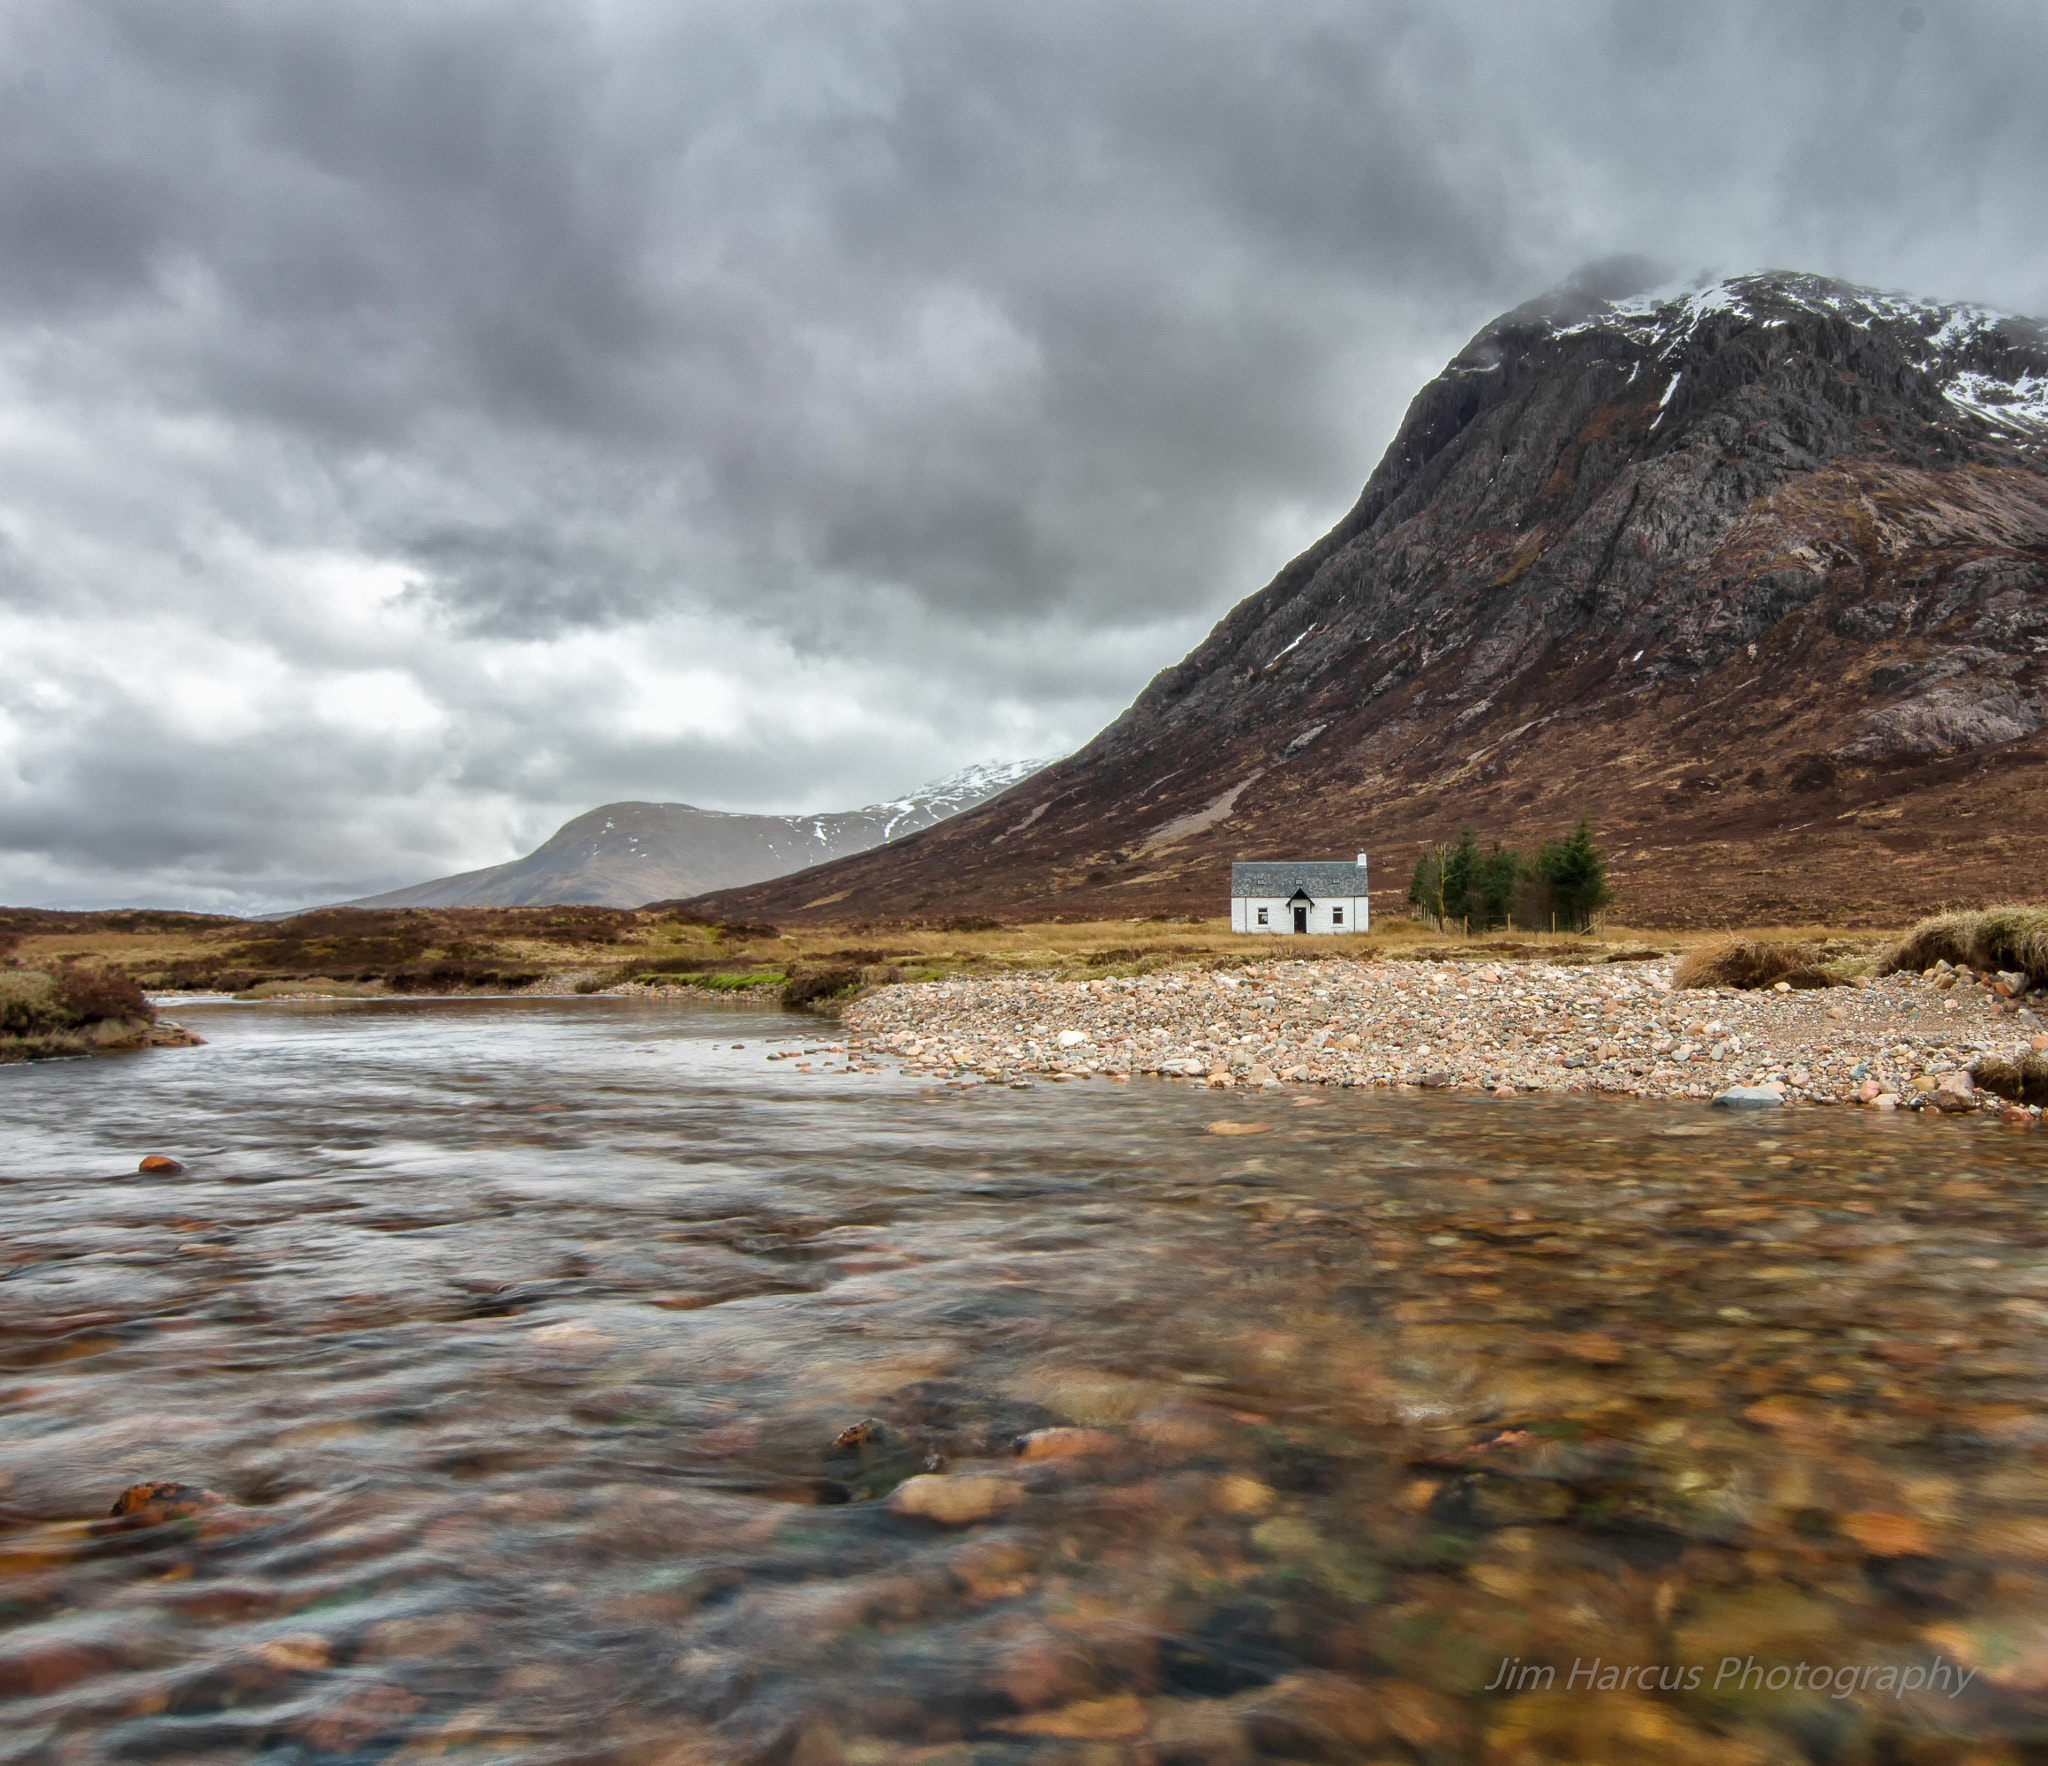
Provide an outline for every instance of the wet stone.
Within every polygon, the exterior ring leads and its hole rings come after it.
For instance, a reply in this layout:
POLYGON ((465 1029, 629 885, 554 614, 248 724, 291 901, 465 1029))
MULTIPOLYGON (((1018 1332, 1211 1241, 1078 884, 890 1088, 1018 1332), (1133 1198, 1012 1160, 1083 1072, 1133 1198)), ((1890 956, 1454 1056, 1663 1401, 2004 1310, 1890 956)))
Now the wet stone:
POLYGON ((149 1481, 130 1486, 118 1495, 108 1513, 109 1517, 132 1527, 150 1526, 172 1521, 193 1519, 224 1506, 225 1499, 216 1493, 200 1487, 172 1481, 149 1481))
MULTIPOLYGON (((736 1080, 730 1044, 804 1031, 759 1015, 625 1003, 220 1012, 197 1075, 26 1073, 9 1097, 26 1148, 0 1187, 0 1342, 10 1429, 0 1440, 0 1696, 36 1702, 17 1755, 93 1766, 129 1759, 623 1766, 1352 1762, 2019 1762, 2048 1730, 2048 1259, 2039 1140, 1983 1110, 1942 1119, 1790 1107, 1747 1115, 1678 1103, 1521 1090, 1531 1060, 1463 1062, 1494 1001, 1529 975, 1430 966, 1392 1008, 1457 1088, 1163 1083, 946 1091, 886 1073, 806 1092, 785 1063, 736 1080), (1973 1673, 1960 1698, 1620 1685, 1624 1667, 1932 1660, 1973 1673), (119 1114, 206 1125, 208 1181, 168 1211, 63 1149, 78 1123, 119 1114), (102 1515, 125 1478, 202 1468, 217 1507, 174 1484, 102 1515), (1599 1660, 1617 1683, 1565 1695, 1572 1663, 1599 1660), (574 1118, 573 1146, 532 1132, 574 1118)), ((1239 1018, 1219 984, 1198 1003, 1219 1032, 1161 1052, 1200 1076, 1227 1045, 1282 1075, 1341 1061, 1343 982, 1309 964, 1239 1018)), ((1754 1020, 1817 1001, 1697 1000, 1663 1035, 1714 1022, 1752 1050, 1713 1086, 1826 1074, 1829 1050, 1774 1044, 1754 1020)), ((1840 1095, 1968 1070, 1967 1008, 1899 1026, 1840 1095)), ((1621 1073, 1649 987, 1594 1017, 1621 1073)), ((1089 1059, 1115 1060, 1121 992, 1092 991, 1089 1059)))
POLYGON ((888 1502, 895 1514, 932 1520, 949 1527, 969 1526, 990 1520, 1023 1502, 1027 1494, 1021 1486, 1000 1478, 960 1474, 945 1476, 919 1474, 896 1487, 888 1502))
POLYGON ((1785 1101, 1782 1092, 1768 1086, 1734 1086, 1716 1095, 1712 1101, 1715 1107, 1734 1110, 1776 1109, 1783 1106, 1785 1101))

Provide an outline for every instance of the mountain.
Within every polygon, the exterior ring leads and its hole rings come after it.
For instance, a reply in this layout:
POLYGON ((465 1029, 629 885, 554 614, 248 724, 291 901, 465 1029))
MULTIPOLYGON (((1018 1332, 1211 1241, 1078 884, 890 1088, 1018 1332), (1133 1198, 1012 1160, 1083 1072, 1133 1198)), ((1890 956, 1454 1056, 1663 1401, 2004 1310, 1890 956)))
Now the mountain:
POLYGON ((1034 760, 971 766, 900 798, 855 810, 804 816, 739 815, 676 804, 625 802, 603 805, 566 823, 542 845, 522 859, 341 904, 354 907, 499 907, 572 904, 630 907, 785 875, 845 854, 859 853, 933 825, 1024 780, 1048 763, 1034 760))
POLYGON ((1161 911, 1222 912, 1230 858, 1374 854, 1375 904, 1398 905, 1420 843, 1453 836, 1461 822, 1525 847, 1588 814, 1615 857, 1619 918, 1646 925, 1893 920, 1943 901, 2040 893, 2048 844, 2048 327, 1974 306, 1929 302, 1787 271, 1654 288, 1638 265, 1605 264, 1485 327, 1417 397, 1355 506, 1078 754, 914 840, 827 866, 798 890, 774 883, 719 895, 721 912, 776 918, 826 896, 837 914, 927 911, 1126 917, 1161 911))

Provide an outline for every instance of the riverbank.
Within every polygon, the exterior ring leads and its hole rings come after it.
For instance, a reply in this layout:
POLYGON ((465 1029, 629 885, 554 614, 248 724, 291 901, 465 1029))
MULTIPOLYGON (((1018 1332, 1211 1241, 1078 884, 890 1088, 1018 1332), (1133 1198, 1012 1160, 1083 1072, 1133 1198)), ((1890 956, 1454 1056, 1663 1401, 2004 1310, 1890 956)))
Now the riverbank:
POLYGON ((884 988, 849 1007, 841 1022, 851 1053, 896 1061, 906 1072, 1012 1082, 1034 1078, 1163 1076, 1216 1088, 1332 1085, 1474 1090, 1509 1096, 1536 1092, 1585 1092, 1707 1101, 1734 1087, 1770 1088, 1786 1102, 1999 1111, 2017 1123, 2037 1123, 2041 1111, 1979 1092, 1968 1076, 1981 1061, 2019 1062, 2048 1049, 2048 1026, 2033 1009, 1958 971, 1868 979, 1852 986, 1796 991, 1676 989, 1668 963, 1563 966, 1550 963, 1271 961, 1228 973, 1179 970, 1084 982, 1008 977, 884 988))

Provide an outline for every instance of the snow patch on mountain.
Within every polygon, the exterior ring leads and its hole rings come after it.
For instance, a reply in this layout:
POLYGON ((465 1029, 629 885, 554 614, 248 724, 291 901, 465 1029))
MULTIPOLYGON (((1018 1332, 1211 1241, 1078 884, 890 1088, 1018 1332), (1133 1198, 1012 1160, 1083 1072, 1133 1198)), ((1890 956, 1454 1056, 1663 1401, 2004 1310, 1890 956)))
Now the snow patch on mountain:
POLYGON ((623 803, 604 805, 568 822, 538 849, 518 860, 340 905, 368 907, 431 907, 583 904, 628 907, 773 878, 908 836, 997 795, 1051 764, 1047 759, 979 763, 933 781, 902 797, 850 811, 769 817, 701 809, 687 804, 623 803))
MULTIPOLYGON (((1864 328, 1885 327, 1901 340, 1910 359, 1933 378, 1950 404, 1986 421, 2031 438, 2048 429, 2048 329, 2040 321, 1969 303, 1941 303, 1799 273, 1765 272, 1704 281, 1674 281, 1615 299, 1564 303, 1550 330, 1559 337, 1595 330, 1618 332, 1663 364, 1681 353, 1709 318, 1735 313, 1767 326, 1783 324, 1794 311, 1820 312, 1864 328)), ((1532 310, 1524 308, 1489 330, 1528 321, 1532 310)))

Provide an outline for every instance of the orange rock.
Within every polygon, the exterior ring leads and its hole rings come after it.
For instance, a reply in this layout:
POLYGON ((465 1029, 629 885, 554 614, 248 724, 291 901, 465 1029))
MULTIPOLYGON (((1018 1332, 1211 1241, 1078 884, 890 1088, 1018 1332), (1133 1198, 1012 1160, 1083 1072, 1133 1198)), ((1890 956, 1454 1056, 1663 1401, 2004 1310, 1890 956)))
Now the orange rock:
POLYGON ((1207 1126, 1205 1132, 1212 1135, 1231 1136, 1256 1135, 1267 1132, 1273 1127, 1270 1123, 1220 1119, 1207 1126))
POLYGON ((151 1481, 130 1486, 118 1496, 109 1512, 109 1517, 126 1521, 129 1525, 139 1527, 192 1518, 225 1505, 225 1498, 204 1488, 168 1481, 151 1481))
POLYGON ((1018 1445, 1021 1456, 1030 1460, 1061 1459, 1115 1451, 1121 1444, 1117 1438, 1099 1430, 1077 1427, 1050 1427, 1031 1432, 1020 1438, 1018 1445))
POLYGON ((1920 1633, 1925 1643, 1971 1668, 1990 1684, 2034 1693, 2048 1687, 2048 1621, 2033 1612, 2019 1613, 2008 1610, 1929 1627, 1920 1633))
POLYGON ((1213 1506, 1221 1512, 1244 1515, 1260 1515, 1270 1509, 1276 1499, 1276 1494, 1270 1486, 1247 1474, 1230 1474, 1218 1480, 1212 1496, 1213 1506))
POLYGON ((919 1474, 906 1480, 891 1493, 888 1505, 894 1513, 932 1520, 948 1526, 966 1526, 984 1522, 1024 1501, 1026 1492, 1008 1479, 962 1475, 919 1474))
POLYGON ((1104 1698, 1077 1702, 1060 1708, 998 1723, 995 1727, 1011 1733, 1080 1740, 1112 1739, 1136 1735, 1147 1727, 1146 1710, 1135 1694, 1127 1692, 1104 1698))
POLYGON ((185 1169, 180 1162, 167 1156, 152 1154, 141 1159, 137 1168, 139 1174, 176 1174, 185 1169))
POLYGON ((255 1648, 256 1655, 270 1667, 289 1672, 318 1670, 327 1666, 331 1658, 331 1645, 328 1639, 316 1633, 294 1633, 259 1643, 255 1648))
POLYGON ((1931 1549, 1924 1526, 1918 1518, 1906 1515, 1872 1512, 1845 1513, 1840 1519, 1841 1530, 1874 1556, 1929 1555, 1931 1549))
POLYGON ((1750 1405, 1742 1413, 1744 1419, 1758 1426, 1787 1432, 1808 1431, 1817 1428, 1820 1418, 1814 1407, 1786 1394, 1774 1394, 1750 1405))

